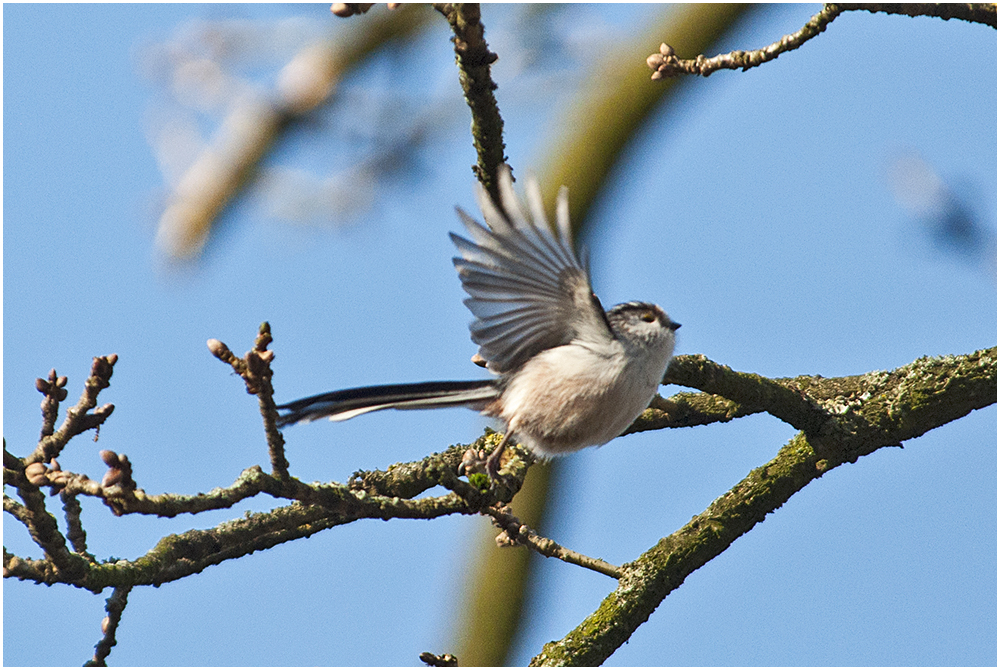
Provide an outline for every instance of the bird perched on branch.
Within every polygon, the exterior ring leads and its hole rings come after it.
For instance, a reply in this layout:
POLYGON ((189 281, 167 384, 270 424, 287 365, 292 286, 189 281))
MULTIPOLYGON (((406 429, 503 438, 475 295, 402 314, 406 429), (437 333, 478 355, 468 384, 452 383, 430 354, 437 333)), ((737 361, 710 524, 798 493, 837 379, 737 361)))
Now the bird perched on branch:
MULTIPOLYGON (((497 375, 492 379, 411 383, 354 388, 322 394, 279 405, 281 426, 327 417, 335 422, 381 409, 424 409, 464 406, 505 422, 504 438, 484 462, 489 476, 497 479, 505 446, 515 437, 542 458, 560 455, 605 443, 621 434, 648 405, 657 391, 673 353, 678 325, 657 305, 645 302, 625 302, 605 311, 591 288, 587 264, 575 250, 569 218, 568 192, 564 186, 557 196, 555 230, 547 221, 537 181, 527 180, 527 212, 515 194, 509 168, 503 166, 499 173, 500 210, 481 185, 477 189, 485 226, 457 208, 470 239, 450 234, 461 256, 452 259, 468 297, 464 302, 475 317, 469 327, 480 352, 472 359, 497 375)), ((467 472, 476 466, 465 462, 467 472)))

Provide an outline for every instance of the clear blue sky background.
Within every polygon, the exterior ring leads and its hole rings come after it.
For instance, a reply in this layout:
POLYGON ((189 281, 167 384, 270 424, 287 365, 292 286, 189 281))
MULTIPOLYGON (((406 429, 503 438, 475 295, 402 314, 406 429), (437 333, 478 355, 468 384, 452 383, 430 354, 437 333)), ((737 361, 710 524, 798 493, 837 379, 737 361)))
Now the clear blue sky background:
MULTIPOLYGON (((277 396, 283 400, 351 385, 477 377, 447 231, 458 229, 452 206, 474 209, 471 141, 443 20, 397 63, 379 62, 343 88, 347 100, 400 87, 404 115, 432 101, 444 110, 405 177, 379 187, 376 205, 343 228, 299 227, 269 218, 254 197, 240 201, 198 269, 171 271, 158 257, 152 241, 162 181, 143 129, 159 93, 136 73, 140 45, 164 41, 189 19, 305 17, 333 25, 325 5, 4 5, 3 432, 8 449, 21 456, 32 450, 41 426, 34 380, 53 367, 69 377, 70 400, 77 398, 93 357, 115 352, 121 357, 103 401, 117 405, 97 444, 78 437, 60 459, 64 468, 101 477, 100 448, 126 453, 145 491, 196 493, 231 483, 243 468, 268 462, 255 401, 204 346, 210 336, 246 352, 261 320, 273 324, 277 396)), ((593 213, 590 249, 596 290, 606 305, 631 299, 656 300, 681 324, 678 353, 701 353, 722 364, 771 376, 856 374, 905 365, 920 356, 968 353, 997 343, 995 257, 969 258, 935 245, 924 226, 893 199, 885 174, 894 157, 915 150, 950 184, 989 236, 996 236, 997 36, 992 28, 955 21, 849 13, 807 46, 751 73, 726 72, 692 82, 668 116, 655 118, 593 213)), ((997 414, 992 406, 895 449, 885 449, 817 480, 673 593, 608 664, 624 665, 996 665, 997 414)), ((413 665, 420 651, 446 652, 472 539, 487 521, 475 517, 428 521, 362 522, 209 569, 181 582, 133 590, 110 660, 113 665, 413 665)), ((724 425, 632 436, 570 457, 549 533, 561 544, 618 563, 632 560, 772 456, 794 431, 771 417, 758 416, 724 425)), ((292 472, 305 481, 344 481, 357 469, 381 468, 478 437, 484 423, 471 412, 377 414, 342 424, 317 423, 286 432, 292 472)), ((105 598, 64 586, 48 588, 4 580, 4 665, 79 665, 99 638, 105 598)), ((516 54, 525 55, 511 7, 484 8, 511 164, 518 174, 541 165, 582 67, 571 59, 563 82, 518 73, 516 54)), ((582 620, 615 585, 607 578, 549 559, 537 571, 538 589, 516 660, 522 663, 582 620)), ((116 519, 99 503, 83 501, 90 550, 99 557, 137 558, 165 534, 210 526, 274 502, 261 498, 236 510, 167 520, 133 516, 116 519)), ((568 45, 631 37, 656 7, 609 6, 564 10, 552 23, 568 45)), ((343 123, 334 112, 281 148, 275 162, 319 170, 336 168, 349 125, 382 124, 384 111, 343 123)), ((722 48, 758 48, 801 26, 819 5, 785 5, 756 13, 722 48)), ((16 554, 40 556, 23 528, 4 515, 4 545, 16 554)))

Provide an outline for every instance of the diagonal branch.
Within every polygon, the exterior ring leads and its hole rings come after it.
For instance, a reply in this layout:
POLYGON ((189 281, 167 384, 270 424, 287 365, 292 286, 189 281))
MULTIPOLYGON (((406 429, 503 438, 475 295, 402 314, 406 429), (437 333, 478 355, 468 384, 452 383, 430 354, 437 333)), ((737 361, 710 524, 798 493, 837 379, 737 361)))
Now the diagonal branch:
POLYGON ((765 411, 798 429, 810 434, 821 432, 830 420, 829 413, 804 392, 783 380, 774 380, 752 373, 737 372, 728 367, 714 362, 701 355, 689 355, 673 359, 662 382, 688 386, 735 402, 740 408, 726 407, 727 412, 742 415, 765 411))
POLYGON ((924 358, 891 372, 878 372, 846 379, 842 389, 851 391, 837 397, 838 414, 843 430, 828 444, 817 444, 800 432, 770 462, 755 470, 677 532, 661 540, 634 562, 624 566, 618 588, 606 597, 598 609, 560 641, 548 643, 531 665, 598 665, 605 661, 651 614, 668 594, 681 585, 686 577, 720 553, 812 481, 830 470, 886 446, 894 446, 997 401, 997 351, 995 347, 963 356, 924 358))
POLYGON ((750 51, 738 50, 708 58, 700 54, 692 59, 679 59, 670 45, 661 43, 659 52, 649 55, 646 60, 648 67, 654 71, 650 79, 657 80, 684 74, 707 76, 719 70, 747 70, 778 58, 781 54, 794 50, 824 31, 829 24, 845 11, 863 11, 911 16, 928 16, 948 20, 954 18, 997 28, 997 13, 996 4, 984 3, 856 3, 828 3, 800 29, 761 49, 750 51))
POLYGON ((836 5, 827 4, 799 30, 764 48, 753 51, 745 51, 739 50, 709 58, 700 54, 693 59, 679 59, 670 45, 661 44, 659 52, 648 56, 645 62, 653 71, 651 79, 658 80, 683 74, 691 74, 707 76, 718 70, 725 69, 733 70, 740 69, 744 71, 775 59, 781 54, 798 48, 807 41, 823 32, 829 23, 842 13, 843 9, 836 5))
POLYGON ((543 556, 553 558, 598 572, 616 579, 621 578, 622 569, 599 558, 593 558, 562 546, 550 539, 539 535, 513 515, 508 507, 487 507, 482 512, 491 517, 502 532, 497 538, 497 543, 500 547, 521 545, 529 547, 543 556))

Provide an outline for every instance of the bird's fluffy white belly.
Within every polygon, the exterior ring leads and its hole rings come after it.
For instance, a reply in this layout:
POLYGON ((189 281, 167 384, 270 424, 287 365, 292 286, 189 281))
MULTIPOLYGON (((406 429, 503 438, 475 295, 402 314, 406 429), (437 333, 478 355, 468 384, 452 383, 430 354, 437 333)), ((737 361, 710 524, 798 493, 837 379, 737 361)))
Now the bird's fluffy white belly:
POLYGON ((573 344, 546 350, 527 362, 503 392, 501 416, 520 440, 539 455, 548 456, 572 452, 588 446, 604 444, 620 434, 648 404, 659 385, 659 377, 622 373, 629 363, 624 351, 616 341, 604 347, 596 348, 573 344))

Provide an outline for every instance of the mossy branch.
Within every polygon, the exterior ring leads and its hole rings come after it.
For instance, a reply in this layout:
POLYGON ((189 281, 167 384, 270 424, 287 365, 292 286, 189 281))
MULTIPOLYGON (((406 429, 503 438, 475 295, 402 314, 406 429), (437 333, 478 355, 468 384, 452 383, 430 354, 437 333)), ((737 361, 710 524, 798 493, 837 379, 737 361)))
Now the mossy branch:
POLYGON ((472 169, 495 203, 500 203, 497 178, 498 169, 505 161, 503 135, 503 121, 493 92, 497 87, 491 76, 490 65, 497 60, 497 55, 490 51, 484 37, 485 29, 480 19, 480 6, 475 3, 438 3, 433 6, 445 16, 454 33, 453 40, 461 87, 472 114, 472 136, 477 155, 477 163, 472 169))
POLYGON ((802 378, 805 392, 813 389, 839 426, 835 440, 828 435, 820 441, 800 432, 771 461, 755 470, 677 532, 667 536, 633 562, 623 566, 618 588, 606 597, 598 609, 560 641, 547 644, 531 665, 600 665, 644 623, 664 598, 683 583, 686 577, 720 553, 812 481, 836 467, 887 446, 900 446, 903 442, 997 401, 997 351, 995 347, 967 355, 920 359, 897 370, 837 379, 802 378))
MULTIPOLYGON (((291 477, 265 474, 258 466, 247 469, 232 486, 193 496, 147 495, 122 473, 98 483, 84 476, 38 465, 30 480, 24 462, 5 451, 5 483, 17 487, 24 504, 5 496, 4 509, 25 526, 46 555, 43 560, 24 559, 5 552, 4 575, 49 584, 64 583, 97 592, 110 586, 156 585, 194 574, 212 565, 363 518, 433 518, 453 514, 486 514, 498 520, 512 538, 542 553, 622 578, 621 585, 606 601, 614 612, 633 612, 596 633, 590 628, 605 619, 601 609, 581 626, 588 641, 583 647, 573 634, 557 648, 573 648, 572 657, 591 661, 626 638, 673 588, 812 480, 829 470, 885 446, 893 446, 996 401, 996 347, 964 356, 924 358, 894 371, 839 378, 803 377, 775 380, 733 371, 699 356, 681 356, 668 372, 668 379, 702 389, 705 394, 680 394, 687 406, 715 406, 716 421, 761 410, 805 427, 771 462, 759 468, 684 528, 659 543, 636 562, 620 568, 577 554, 531 532, 502 509, 518 488, 481 491, 454 475, 467 445, 459 445, 416 462, 391 466, 387 471, 357 472, 348 484, 304 484, 291 477), (74 537, 72 552, 45 506, 41 485, 60 491, 72 517, 77 495, 99 496, 117 514, 142 513, 167 517, 229 507, 260 492, 293 503, 207 529, 165 537, 148 553, 133 561, 97 562, 85 552, 85 535, 74 537), (436 484, 452 491, 444 496, 413 499, 436 484)), ((532 463, 530 455, 519 448, 509 463, 512 479, 519 484, 532 463)), ((124 464, 105 454, 111 474, 124 464)), ((496 436, 489 433, 471 447, 481 448, 496 436)), ((78 517, 70 530, 83 534, 78 517)), ((669 416, 662 425, 681 425, 669 416)), ((547 649, 543 658, 556 658, 556 652, 547 649)), ((661 420, 645 415, 637 423, 661 420)), ((703 410, 698 423, 713 413, 703 410)), ((648 414, 665 411, 653 406, 648 414)))

